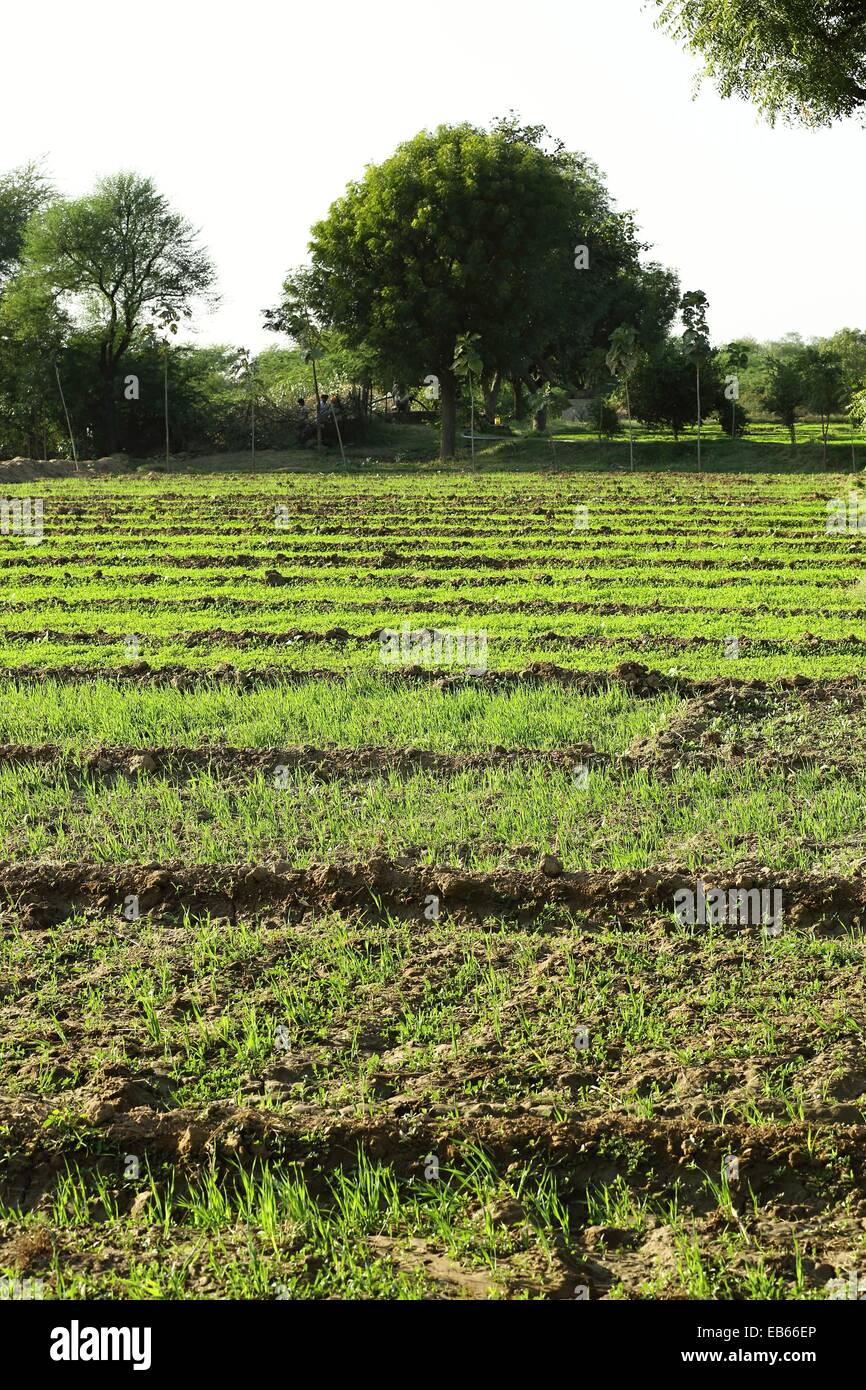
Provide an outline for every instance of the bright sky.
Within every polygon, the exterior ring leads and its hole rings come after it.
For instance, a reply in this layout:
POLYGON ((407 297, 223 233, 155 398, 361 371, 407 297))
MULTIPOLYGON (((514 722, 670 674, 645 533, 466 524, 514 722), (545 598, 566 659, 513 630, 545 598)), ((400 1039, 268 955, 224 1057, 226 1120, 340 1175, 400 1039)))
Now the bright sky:
POLYGON ((150 0, 144 5, 107 0, 44 0, 41 4, 12 6, 4 16, 4 71, 0 169, 41 156, 63 194, 87 192, 99 175, 128 167, 153 176, 160 188, 198 227, 218 267, 222 306, 198 323, 197 338, 257 348, 279 341, 261 328, 261 309, 276 302, 285 270, 305 259, 309 227, 362 169, 423 128, 466 119, 482 125, 514 108, 597 161, 619 206, 632 209, 655 258, 679 270, 683 289, 702 288, 709 296, 712 337, 826 334, 844 325, 866 326, 864 131, 852 121, 816 133, 763 126, 746 103, 721 100, 709 83, 691 100, 697 62, 653 26, 656 8, 639 0, 520 0, 439 0, 427 7, 400 0, 333 0, 323 7, 259 0, 219 8, 213 0, 150 0))

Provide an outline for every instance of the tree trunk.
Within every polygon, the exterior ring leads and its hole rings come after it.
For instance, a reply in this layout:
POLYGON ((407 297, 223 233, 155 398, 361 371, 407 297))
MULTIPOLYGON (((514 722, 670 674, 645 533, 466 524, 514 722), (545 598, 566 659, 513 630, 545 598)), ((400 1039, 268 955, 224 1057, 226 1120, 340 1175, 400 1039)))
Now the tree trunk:
POLYGON ((796 445, 795 425, 793 421, 788 425, 789 429, 791 444, 796 445))
POLYGON ((437 374, 439 379, 441 428, 440 445, 440 460, 454 459, 456 448, 457 388, 455 375, 451 369, 440 367, 437 374))
POLYGON ((113 371, 109 368, 103 370, 102 395, 103 395, 102 414, 103 438, 99 452, 108 455, 117 453, 117 429, 116 406, 114 395, 113 371))
POLYGON ((523 421, 526 417, 526 408, 524 396, 524 390, 522 381, 518 379, 513 379, 511 383, 513 395, 513 413, 516 421, 523 421))
POLYGON ((488 424, 493 425, 495 420, 501 385, 501 376, 497 370, 488 382, 482 379, 482 388, 484 404, 484 412, 488 424))
POLYGON ((548 407, 545 405, 534 414, 533 421, 533 430, 536 432, 545 432, 547 427, 548 407))
POLYGON ((322 449, 321 430, 321 406, 319 394, 319 389, 315 358, 311 358, 311 362, 315 397, 316 446, 318 451, 322 449))

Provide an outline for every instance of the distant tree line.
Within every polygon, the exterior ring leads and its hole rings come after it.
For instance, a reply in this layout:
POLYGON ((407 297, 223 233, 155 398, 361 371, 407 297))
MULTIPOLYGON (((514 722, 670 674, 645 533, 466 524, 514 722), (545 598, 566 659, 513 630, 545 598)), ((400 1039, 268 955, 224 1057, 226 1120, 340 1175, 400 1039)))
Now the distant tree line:
POLYGON ((60 199, 40 168, 32 164, 0 177, 0 455, 99 457, 119 451, 146 457, 160 452, 235 450, 320 442, 337 405, 349 440, 351 419, 363 420, 383 404, 418 402, 440 414, 442 458, 456 453, 459 421, 467 415, 482 431, 508 419, 541 430, 578 394, 589 404, 590 423, 602 434, 617 432, 624 418, 678 434, 715 416, 731 436, 743 435, 754 412, 774 414, 796 439, 796 423, 806 412, 821 420, 825 449, 831 416, 847 412, 852 421, 866 414, 866 333, 846 328, 829 339, 804 343, 796 334, 769 345, 748 340, 712 347, 703 292, 682 292, 674 273, 648 258, 631 213, 616 210, 598 168, 583 154, 569 151, 542 126, 524 126, 512 115, 484 129, 464 123, 421 133, 350 186, 312 230, 309 263, 288 273, 279 300, 264 312, 264 324, 286 341, 256 355, 236 347, 191 345, 177 330, 215 301, 215 269, 196 232, 147 178, 128 172, 106 177, 81 199, 60 199))
MULTIPOLYGON (((791 443, 796 443, 798 422, 808 417, 819 422, 825 458, 831 420, 846 419, 852 428, 861 426, 866 416, 866 331, 846 328, 827 338, 816 338, 806 343, 796 332, 779 340, 761 343, 747 338, 713 349, 707 342, 703 360, 703 419, 715 415, 725 432, 733 436, 747 435, 750 417, 774 416, 788 430, 791 443)), ((693 363, 681 339, 671 335, 655 353, 638 355, 631 375, 629 397, 632 416, 644 424, 670 430, 676 438, 682 430, 697 423, 698 413, 693 363)), ((623 390, 613 387, 607 402, 622 405, 623 390)))

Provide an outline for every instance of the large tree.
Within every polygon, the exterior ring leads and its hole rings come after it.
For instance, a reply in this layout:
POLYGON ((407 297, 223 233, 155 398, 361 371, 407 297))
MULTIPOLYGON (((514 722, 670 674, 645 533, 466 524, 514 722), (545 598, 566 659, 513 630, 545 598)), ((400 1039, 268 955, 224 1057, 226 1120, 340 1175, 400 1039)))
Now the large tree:
POLYGON ((38 212, 42 211, 50 202, 53 192, 50 182, 38 164, 31 162, 0 177, 0 291, 19 267, 28 222, 38 212))
POLYGON ((450 458, 455 452, 457 385, 453 364, 457 340, 466 333, 477 334, 483 346, 485 368, 507 371, 517 360, 530 359, 543 350, 560 292, 574 260, 570 188, 559 167, 540 150, 501 131, 490 132, 465 124, 422 132, 352 185, 313 229, 311 245, 314 294, 323 322, 341 330, 352 344, 364 344, 374 353, 384 379, 438 376, 442 417, 441 456, 450 458))
POLYGON ((197 234, 189 222, 172 208, 150 179, 130 172, 101 179, 93 193, 80 199, 57 201, 29 222, 23 245, 21 278, 28 283, 50 287, 94 332, 102 399, 101 426, 97 447, 111 453, 116 448, 118 381, 120 366, 138 331, 152 321, 175 321, 190 315, 193 300, 210 296, 216 273, 207 254, 197 243, 197 234))
POLYGON ((823 125, 866 109, 866 10, 862 0, 655 0, 661 8, 660 25, 706 59, 705 73, 714 78, 723 97, 738 94, 752 100, 771 123, 780 118, 791 124, 823 125))
POLYGON ((55 373, 56 356, 69 328, 49 286, 21 285, 21 260, 29 221, 48 206, 53 195, 51 184, 39 164, 31 162, 0 177, 0 452, 23 451, 28 455, 46 452, 57 445, 58 435, 53 423, 58 403, 55 373))
POLYGON ((589 374, 593 353, 603 361, 612 331, 622 323, 634 323, 642 347, 672 318, 678 298, 676 279, 660 267, 639 265, 641 249, 629 214, 614 211, 599 171, 585 156, 569 152, 540 126, 523 126, 513 117, 495 122, 490 132, 465 124, 420 133, 381 165, 370 167, 312 230, 312 293, 322 320, 375 354, 383 379, 420 380, 432 373, 438 376, 442 417, 441 456, 452 457, 456 442, 457 383, 453 367, 456 343, 471 334, 482 359, 480 378, 487 414, 493 414, 500 385, 507 380, 536 393, 548 384, 575 384, 589 374))
MULTIPOLYGON (((567 390, 588 388, 605 393, 612 385, 606 358, 609 351, 611 334, 625 326, 634 329, 636 347, 651 353, 663 343, 678 306, 680 293, 677 275, 663 266, 640 259, 650 246, 639 239, 633 213, 616 209, 599 167, 583 153, 570 151, 541 125, 522 125, 514 115, 497 121, 493 127, 511 139, 535 146, 558 168, 568 187, 570 244, 574 244, 576 254, 557 288, 554 304, 548 308, 544 322, 546 333, 543 348, 510 369, 517 399, 526 390, 535 396, 553 386, 567 390)), ((546 406, 536 412, 536 422, 542 426, 546 423, 546 406)))

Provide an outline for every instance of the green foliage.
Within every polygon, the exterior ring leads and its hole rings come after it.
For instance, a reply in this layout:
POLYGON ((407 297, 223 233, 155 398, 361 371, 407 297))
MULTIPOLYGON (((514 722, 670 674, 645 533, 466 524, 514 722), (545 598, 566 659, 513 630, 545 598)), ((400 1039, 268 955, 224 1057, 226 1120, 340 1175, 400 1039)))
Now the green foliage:
POLYGON ((678 292, 675 277, 657 265, 640 266, 641 247, 630 214, 614 212, 600 172, 585 156, 568 152, 540 126, 524 126, 512 117, 485 131, 468 124, 441 127, 402 144, 388 161, 368 169, 313 229, 310 293, 321 322, 339 329, 354 346, 370 350, 382 376, 417 382, 432 371, 440 378, 445 456, 453 446, 455 399, 453 362, 458 339, 471 332, 479 337, 481 366, 472 373, 493 383, 511 379, 537 392, 544 382, 561 385, 590 377, 594 355, 603 357, 609 335, 622 321, 632 322, 644 347, 656 342, 675 312, 678 292), (587 246, 588 269, 576 270, 575 246, 587 246))
POLYGON ((817 126, 858 113, 866 104, 866 13, 856 0, 776 0, 772 3, 758 3, 754 0, 655 0, 661 8, 660 25, 706 59, 705 73, 714 78, 723 97, 738 94, 751 100, 771 123, 780 117, 786 122, 817 126))
POLYGON ((618 414, 614 404, 607 398, 599 396, 593 399, 591 410, 591 419, 596 432, 600 437, 611 438, 620 432, 620 424, 618 414))
POLYGON ((671 429, 676 438, 687 424, 697 420, 697 406, 693 365, 686 356, 682 345, 672 340, 668 340, 652 354, 644 354, 629 381, 631 408, 635 418, 651 426, 661 426, 671 429))
POLYGON ((31 162, 20 168, 15 169, 0 178, 0 289, 19 266, 27 225, 31 218, 47 206, 54 194, 50 183, 38 164, 31 162))
POLYGON ((172 209, 150 179, 127 172, 101 179, 93 193, 80 199, 56 201, 28 222, 21 255, 22 291, 68 303, 80 324, 92 332, 102 390, 102 418, 95 428, 96 448, 113 450, 118 440, 114 377, 136 334, 143 329, 176 331, 177 321, 191 315, 191 301, 210 295, 215 271, 190 224, 172 209))
POLYGON ((741 376, 748 366, 752 347, 750 343, 735 339, 717 353, 717 366, 719 373, 719 383, 716 409, 720 423, 725 433, 732 436, 741 435, 746 431, 747 417, 737 398, 727 396, 726 391, 741 388, 741 376))
POLYGON ((748 417, 743 407, 736 401, 727 399, 722 392, 716 404, 715 409, 721 426, 726 435, 735 435, 740 437, 746 433, 748 425, 748 417))
POLYGON ((264 311, 265 326, 271 331, 285 333, 297 344, 306 361, 313 360, 311 354, 317 353, 316 360, 318 360, 322 327, 314 305, 315 281, 311 268, 300 266, 289 273, 284 282, 282 298, 278 306, 264 311))
POLYGON ((622 325, 610 334, 610 347, 605 359, 607 367, 615 377, 629 378, 637 367, 640 356, 634 328, 627 325, 622 325))
POLYGON ((59 309, 49 287, 17 278, 12 279, 0 300, 0 455, 22 453, 29 456, 46 452, 56 453, 65 433, 55 370, 69 327, 66 317, 59 309))
POLYGON ((832 353, 839 366, 846 391, 852 393, 866 386, 866 334, 863 330, 846 327, 838 331, 830 337, 819 342, 832 353))
POLYGON ((765 409, 778 417, 790 432, 791 442, 795 442, 797 412, 804 402, 806 391, 800 356, 786 360, 773 356, 768 357, 765 365, 766 377, 761 394, 761 399, 765 409))
POLYGON ((455 348, 454 358, 452 364, 452 369, 456 376, 463 378, 478 377, 483 369, 483 361, 480 346, 480 334, 462 334, 458 338, 455 348))
POLYGON ((819 416, 821 427, 824 456, 826 463, 826 446, 831 416, 845 408, 851 394, 846 389, 842 368, 833 350, 812 345, 804 351, 802 369, 806 393, 806 404, 810 410, 819 416))
POLYGON ((681 316, 685 327, 682 337, 685 354, 698 362, 710 354, 710 346, 707 319, 708 301, 706 295, 701 291, 691 291, 684 294, 680 303, 681 316))
POLYGON ((312 231, 312 282, 316 305, 324 323, 343 331, 350 343, 371 349, 382 376, 419 381, 431 371, 439 377, 448 424, 442 448, 452 452, 454 411, 453 362, 459 336, 472 332, 480 334, 485 368, 515 369, 542 351, 571 259, 569 186, 555 162, 525 141, 463 124, 420 133, 381 165, 369 167, 362 181, 352 184, 312 231))
POLYGON ((99 180, 94 193, 77 200, 57 201, 29 225, 23 248, 23 274, 48 281, 58 291, 72 296, 79 309, 98 325, 108 358, 113 364, 123 353, 135 331, 146 324, 149 316, 169 314, 173 320, 189 316, 191 299, 210 294, 215 272, 206 252, 196 244, 196 233, 186 219, 171 210, 166 198, 158 192, 152 180, 130 173, 123 173, 99 180))

